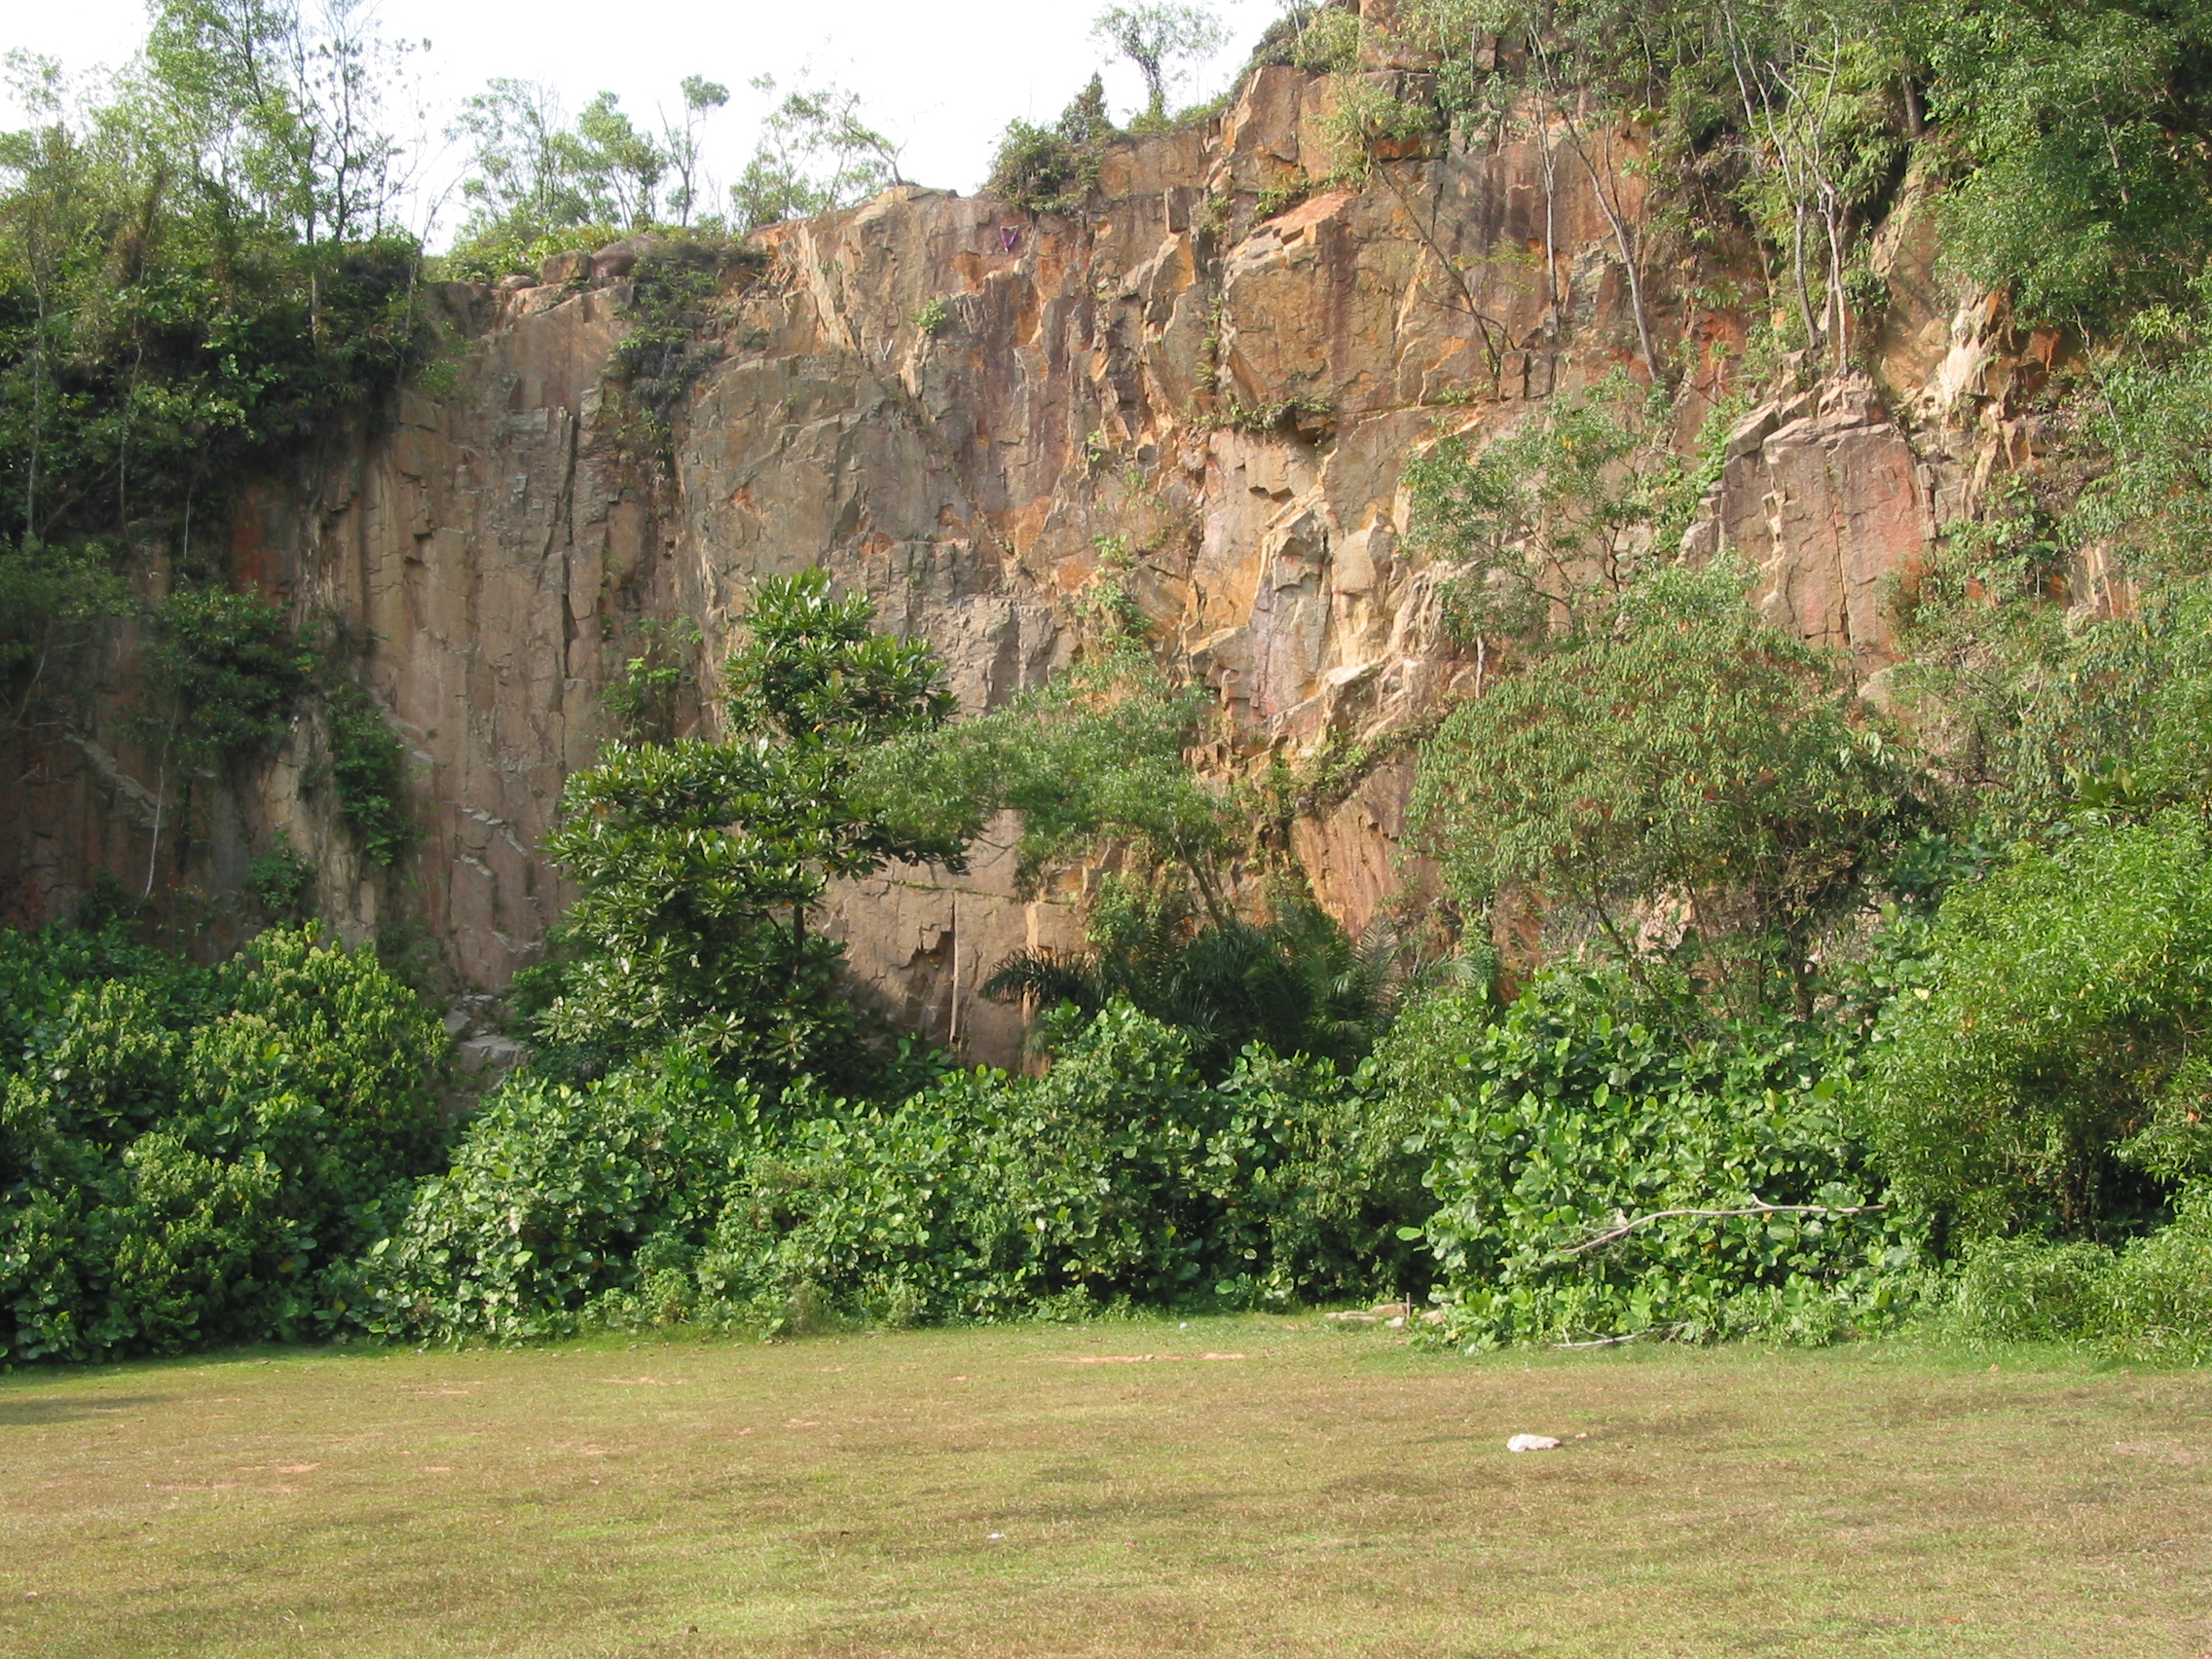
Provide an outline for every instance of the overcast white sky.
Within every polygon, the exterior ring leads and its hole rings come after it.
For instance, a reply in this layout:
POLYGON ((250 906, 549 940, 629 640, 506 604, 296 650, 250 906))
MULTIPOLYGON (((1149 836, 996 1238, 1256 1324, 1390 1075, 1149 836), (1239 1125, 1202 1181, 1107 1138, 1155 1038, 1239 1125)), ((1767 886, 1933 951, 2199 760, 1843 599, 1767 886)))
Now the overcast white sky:
MULTIPOLYGON (((457 0, 382 0, 377 13, 387 36, 431 42, 419 60, 438 127, 461 99, 493 75, 541 79, 560 89, 572 110, 600 90, 613 91, 635 120, 677 105, 676 84, 694 72, 729 86, 734 97, 709 128, 710 166, 724 184, 741 170, 765 102, 745 84, 764 73, 789 86, 805 71, 855 90, 876 125, 905 146, 902 170, 920 182, 969 191, 981 183, 995 140, 1011 118, 1045 120, 1056 115, 1095 69, 1104 68, 1115 114, 1124 117, 1142 102, 1134 70, 1106 64, 1088 27, 1107 0, 734 0, 712 5, 686 0, 542 0, 524 7, 457 0)), ((15 0, 0 27, 0 47, 56 57, 73 74, 129 60, 144 34, 145 0, 15 0)), ((1232 33, 1232 45, 1187 95, 1188 102, 1217 92, 1278 8, 1277 0, 1212 0, 1232 33)), ((14 125, 17 111, 0 93, 0 125, 14 125)))

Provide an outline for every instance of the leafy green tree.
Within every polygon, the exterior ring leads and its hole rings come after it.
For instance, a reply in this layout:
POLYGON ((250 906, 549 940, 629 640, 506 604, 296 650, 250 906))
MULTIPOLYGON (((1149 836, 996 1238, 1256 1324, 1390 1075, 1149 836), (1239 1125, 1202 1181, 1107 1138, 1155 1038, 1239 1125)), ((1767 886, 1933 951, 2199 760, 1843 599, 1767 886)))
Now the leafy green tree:
POLYGON ((1114 6, 1099 14, 1093 24, 1093 37, 1132 62, 1143 78, 1147 93, 1146 121, 1158 123, 1166 119, 1168 92, 1191 72, 1183 66, 1201 63, 1222 48, 1227 35, 1217 16, 1204 6, 1174 3, 1145 3, 1114 6))
MULTIPOLYGON (((571 124, 554 90, 537 83, 497 77, 467 100, 451 132, 472 145, 471 167, 461 187, 472 213, 462 232, 462 242, 532 244, 555 233, 600 226, 643 229, 656 222, 659 185, 673 164, 669 150, 631 121, 611 92, 601 92, 571 124)), ((696 144, 687 152, 686 166, 696 166, 696 144)))
POLYGON ((1799 1010, 1809 1010, 1817 946, 1825 930, 1860 897, 1896 840, 1920 815, 1915 774, 1826 655, 1761 621, 1743 600, 1741 572, 1725 567, 1704 571, 1666 568, 1624 590, 1607 626, 1576 638, 1451 714, 1423 754, 1414 808, 1454 884, 1478 903, 1505 886, 1527 889, 1582 916, 1631 964, 1639 958, 1635 908, 1678 903, 1716 977, 1756 1002, 1769 968, 1781 971, 1799 1010))
POLYGON ((161 9, 144 71, 106 90, 106 101, 73 101, 51 67, 22 63, 31 128, 0 137, 0 528, 26 557, 165 543, 186 577, 208 571, 210 535, 240 479, 253 467, 295 456, 332 415, 380 396, 414 354, 422 322, 414 297, 418 249, 391 226, 392 144, 376 121, 385 64, 350 11, 311 27, 282 8, 201 10, 179 0, 161 9))
POLYGON ((984 715, 889 745, 870 757, 862 778, 869 795, 909 823, 936 827, 936 832, 970 839, 1002 811, 1019 816, 1018 879, 1030 891, 1049 867, 1112 846, 1144 870, 1165 868, 1177 873, 1211 921, 1225 922, 1232 914, 1226 866, 1250 818, 1239 818, 1226 793, 1197 776, 1186 756, 1202 727, 1209 701, 1201 689, 1174 685, 1134 640, 1122 640, 1091 655, 1055 681, 984 715))
POLYGON ((1769 241, 1785 249, 1805 347, 1825 348, 1832 367, 1840 373, 1850 361, 1852 316, 1849 273, 1867 207, 1887 191, 1904 148, 1891 95, 1898 79, 1897 49, 1847 12, 1808 8, 1794 0, 1723 7, 1720 18, 1747 134, 1751 172, 1739 194, 1769 241), (1825 261, 1809 244, 1816 224, 1825 242, 1825 261), (1813 300, 1815 268, 1822 301, 1817 313, 1813 300))
POLYGON ((954 708, 930 646, 873 633, 874 605, 864 596, 833 597, 826 571, 766 580, 755 592, 746 644, 727 664, 729 740, 612 748, 605 761, 571 779, 548 852, 583 890, 560 925, 566 952, 536 1028, 549 1043, 597 1056, 626 1056, 682 1038, 734 1070, 806 1071, 865 1083, 864 1036, 840 991, 842 948, 806 927, 830 881, 866 876, 894 861, 930 861, 960 870, 965 836, 903 824, 871 805, 854 784, 862 759, 884 742, 942 723, 954 708))
POLYGON ((1561 399, 1479 447, 1468 435, 1448 434, 1411 460, 1405 471, 1417 539, 1448 573, 1446 612, 1456 631, 1486 652, 1492 643, 1539 647, 1552 637, 1603 626, 1612 603, 1657 560, 1666 526, 1678 517, 1685 473, 1661 437, 1667 419, 1664 393, 1640 393, 1617 373, 1579 397, 1561 399))
MULTIPOLYGON (((1033 892, 1051 868, 1085 857, 1109 859, 1119 868, 1091 901, 1083 952, 1018 951, 995 966, 984 994, 1051 1009, 1072 1006, 1079 1026, 1118 1000, 1187 1033, 1201 1070, 1218 1076, 1249 1043, 1264 1042, 1277 1053, 1353 1062, 1366 1051, 1419 966, 1402 940, 1383 929, 1357 942, 1310 902, 1275 895, 1258 921, 1240 911, 1234 882, 1254 849, 1253 815, 1231 789, 1200 776, 1189 755, 1202 736, 1209 701, 1199 688, 1174 685, 1132 634, 1118 632, 1067 674, 998 710, 885 746, 869 757, 861 785, 899 818, 971 839, 1002 812, 1019 819, 1017 884, 1033 892)), ((1063 1021, 1051 1040, 1063 1047, 1075 1030, 1063 1021)))
POLYGON ((1926 6, 1916 34, 1927 56, 1931 114, 1956 134, 1972 168, 1944 198, 1948 251, 1966 274, 1992 288, 2009 288, 2026 315, 2090 326, 2141 304, 2180 298, 2212 248, 2212 158, 2202 140, 2212 120, 2201 65, 2212 43, 2212 21, 2196 7, 2163 7, 2123 0, 1990 9, 1959 1, 1926 6))
MULTIPOLYGON (((731 194, 738 224, 747 229, 854 204, 892 185, 905 182, 899 172, 899 146, 863 120, 859 95, 833 86, 795 89, 764 119, 759 146, 731 194)), ((777 87, 772 77, 762 76, 752 83, 756 91, 772 93, 777 87)))
POLYGON ((290 226, 306 247, 362 241, 383 234, 411 177, 408 149, 391 129, 390 98, 403 82, 408 46, 384 40, 366 0, 325 0, 311 14, 295 0, 159 0, 147 45, 147 58, 164 98, 163 119, 193 156, 201 176, 276 224, 290 226))
POLYGON ((692 214, 703 201, 711 201, 715 194, 707 182, 703 167, 701 130, 708 118, 727 104, 730 95, 727 87, 693 74, 680 84, 682 111, 680 121, 663 123, 662 150, 676 181, 666 200, 679 227, 689 227, 692 214))
POLYGON ((1985 880, 1954 889, 1936 920, 1926 993, 1898 999, 1881 1025, 1867 1096, 1869 1131, 1900 1190, 1972 1236, 2023 1233, 2111 1240, 2156 1220, 2174 1182, 2212 1176, 2212 1132, 2203 1122, 2212 1081, 2201 1049, 2212 1020, 2212 856, 2198 813, 2172 810, 2139 826, 2087 823, 2047 850, 2025 846, 1985 880))
MULTIPOLYGON (((1551 189, 1564 159, 1581 172, 1611 234, 1628 287, 1631 313, 1646 376, 1654 386, 1667 379, 1653 328, 1644 224, 1632 207, 1637 178, 1648 168, 1634 140, 1636 89, 1621 55, 1639 35, 1647 41, 1668 33, 1664 19, 1671 7, 1590 5, 1583 0, 1446 0, 1416 19, 1429 35, 1469 51, 1481 31, 1509 42, 1520 64, 1523 91, 1533 95, 1535 128, 1547 184, 1546 296, 1556 310, 1557 257, 1552 235, 1551 189), (1623 13, 1640 13, 1629 33, 1606 26, 1623 13)), ((1487 89, 1482 95, 1498 119, 1512 119, 1520 100, 1487 89)))

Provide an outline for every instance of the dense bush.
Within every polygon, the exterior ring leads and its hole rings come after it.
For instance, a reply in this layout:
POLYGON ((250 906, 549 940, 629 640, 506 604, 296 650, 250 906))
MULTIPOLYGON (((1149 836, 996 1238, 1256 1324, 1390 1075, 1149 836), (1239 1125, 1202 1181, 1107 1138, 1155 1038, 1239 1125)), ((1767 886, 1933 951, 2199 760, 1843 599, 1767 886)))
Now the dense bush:
POLYGON ((581 1088, 525 1076, 508 1081, 472 1120, 448 1170, 419 1182, 388 1235, 373 1243, 348 1290, 350 1323, 384 1334, 471 1332, 506 1340, 564 1328, 597 1296, 630 1287, 671 1251, 694 1250, 712 1225, 722 1194, 757 1142, 758 1095, 680 1056, 640 1062, 581 1088))
POLYGON ((0 1359, 20 1360, 175 1351, 215 1342, 313 1335, 327 1305, 323 1274, 377 1236, 377 1205, 389 1186, 433 1162, 440 1137, 429 1079, 446 1043, 438 1018, 385 974, 372 954, 324 945, 313 929, 266 934, 234 963, 203 971, 109 934, 0 935, 0 977, 9 1026, 0 1119, 0 1359))
POLYGON ((2212 1133, 2201 1124, 2207 1077, 2189 1057, 2212 1005, 2212 854, 2194 815, 2168 813, 2144 826, 2087 826, 2050 850, 2024 848, 1984 881, 1955 890, 1945 903, 1931 940, 1932 982, 1894 1003, 1879 1032, 1868 1097, 1870 1134, 1903 1192, 1949 1215, 1968 1235, 2036 1233, 2111 1240, 2155 1220, 2169 1183, 2212 1171, 2212 1133))
POLYGON ((1697 1340, 1755 1332, 1816 1342, 1889 1316, 1907 1295, 1920 1248, 1909 1221, 1883 1208, 1881 1185, 1851 1137, 1839 1100, 1849 1062, 1811 1032, 1707 1028, 1698 1011, 1639 995, 1625 979, 1558 971, 1542 977, 1496 1015, 1456 994, 1422 1005, 1402 1020, 1377 1058, 1385 1089, 1417 1102, 1436 1102, 1427 1183, 1439 1206, 1427 1227, 1453 1337, 1476 1344, 1602 1340, 1641 1334, 1697 1340))
POLYGON ((1044 126, 1018 120, 1011 124, 995 155, 985 194, 1033 213, 1081 213, 1097 179, 1106 144, 1116 132, 1107 113, 1102 80, 1095 75, 1087 90, 1070 103, 1054 124, 1044 126))
POLYGON ((328 692, 330 769, 342 818, 357 837, 364 856, 374 865, 389 866, 412 850, 419 831, 408 804, 404 740, 393 730, 368 690, 353 682, 341 682, 328 692))
POLYGON ((2199 1186, 2184 1197, 2171 1223, 2118 1249, 2084 1241, 2058 1243, 2028 1237, 1990 1237, 1968 1247, 1953 1298, 1952 1312, 1967 1333, 1995 1340, 2086 1340, 2118 1357, 2198 1365, 2212 1358, 2212 1187, 2199 1186))
POLYGON ((1576 637, 1450 715, 1425 751, 1415 802, 1452 880, 1478 903, 1501 886, 1523 886, 1593 923, 1624 957, 1635 952, 1635 907, 1679 903, 1686 933, 1705 945, 1708 972, 1752 1007, 1769 995, 1768 973, 1778 968, 1801 1014, 1809 1012, 1817 945, 1918 815, 1914 771, 1853 694, 1836 661, 1762 620, 1746 602, 1741 571, 1667 568, 1625 587, 1604 625, 1576 637))
POLYGON ((1208 1078, 1226 1073, 1248 1045, 1259 1042, 1279 1054, 1324 1058, 1348 1067, 1364 1057, 1388 1023, 1397 995, 1419 967, 1397 937, 1380 930, 1357 941, 1320 908, 1306 903, 1279 903, 1263 922, 1233 915, 1209 924, 1197 916, 1186 893, 1108 879, 1093 903, 1084 952, 1022 949, 998 964, 982 988, 984 995, 1005 1000, 1026 998, 1055 1015, 1053 1030, 1065 1031, 1118 999, 1190 1034, 1194 1061, 1208 1078))
POLYGON ((414 1336, 527 1336, 594 1319, 685 1317, 772 1327, 793 1308, 892 1320, 1011 1318, 1132 1303, 1167 1307, 1286 1307, 1408 1282, 1411 1250, 1397 1231, 1419 1193, 1400 1137, 1334 1066, 1287 1061, 1256 1048, 1211 1088, 1191 1068, 1189 1037, 1118 1004, 1105 1010, 1043 1079, 959 1072, 894 1107, 829 1100, 798 1087, 774 1103, 682 1057, 648 1058, 580 1089, 522 1078, 508 1084, 471 1125, 449 1172, 421 1183, 402 1221, 369 1255, 360 1291, 363 1324, 414 1336))
POLYGON ((280 738, 315 666, 315 654, 294 637, 282 608, 257 593, 216 588, 183 588, 166 596, 153 610, 159 637, 148 653, 153 682, 170 705, 168 718, 176 742, 204 751, 246 755, 280 738))

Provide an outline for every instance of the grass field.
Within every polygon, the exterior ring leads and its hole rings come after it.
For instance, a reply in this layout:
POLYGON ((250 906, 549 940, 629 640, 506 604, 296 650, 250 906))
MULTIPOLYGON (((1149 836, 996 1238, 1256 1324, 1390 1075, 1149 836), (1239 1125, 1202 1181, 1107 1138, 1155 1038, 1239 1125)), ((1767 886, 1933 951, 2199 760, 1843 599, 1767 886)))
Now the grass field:
POLYGON ((2096 1369, 2051 1354, 1962 1355, 1887 1346, 1807 1354, 1656 1350, 1475 1359, 1415 1351, 1385 1330, 1259 1318, 826 1338, 776 1346, 737 1341, 598 1341, 515 1352, 272 1352, 0 1379, 0 1652, 40 1656, 1136 1654, 1538 1656, 1677 1654, 2204 1655, 2212 1652, 2212 1377, 2096 1369), (1557 1453, 1506 1454, 1515 1431, 1573 1437, 1557 1453))

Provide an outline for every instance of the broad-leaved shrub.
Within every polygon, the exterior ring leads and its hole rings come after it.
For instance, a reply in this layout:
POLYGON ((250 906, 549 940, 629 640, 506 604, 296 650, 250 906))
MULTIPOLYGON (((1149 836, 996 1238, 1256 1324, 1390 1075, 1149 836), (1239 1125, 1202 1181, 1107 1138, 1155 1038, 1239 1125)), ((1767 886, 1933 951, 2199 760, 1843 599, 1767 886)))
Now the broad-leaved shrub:
POLYGON ((0 935, 0 1361, 99 1358, 314 1333, 329 1309, 328 1274, 378 1235, 378 1205, 389 1186, 433 1164, 441 1131, 429 1082, 447 1042, 437 1016, 385 972, 373 953, 330 946, 312 929, 265 934, 232 964, 205 971, 129 942, 119 934, 0 935))
POLYGON ((1595 1341, 1641 1335, 1709 1339, 1755 1331, 1800 1341, 1825 1341, 1900 1304, 1919 1252, 1910 1223, 1881 1207, 1882 1192, 1846 1126, 1837 1055, 1786 1030, 1702 1028, 1698 1014, 1637 995, 1623 978, 1559 970, 1541 977, 1502 1013, 1461 995, 1439 997, 1407 1015, 1377 1056, 1386 1088, 1434 1105, 1428 1183, 1439 1205, 1427 1225, 1452 1336, 1473 1344, 1595 1341))

